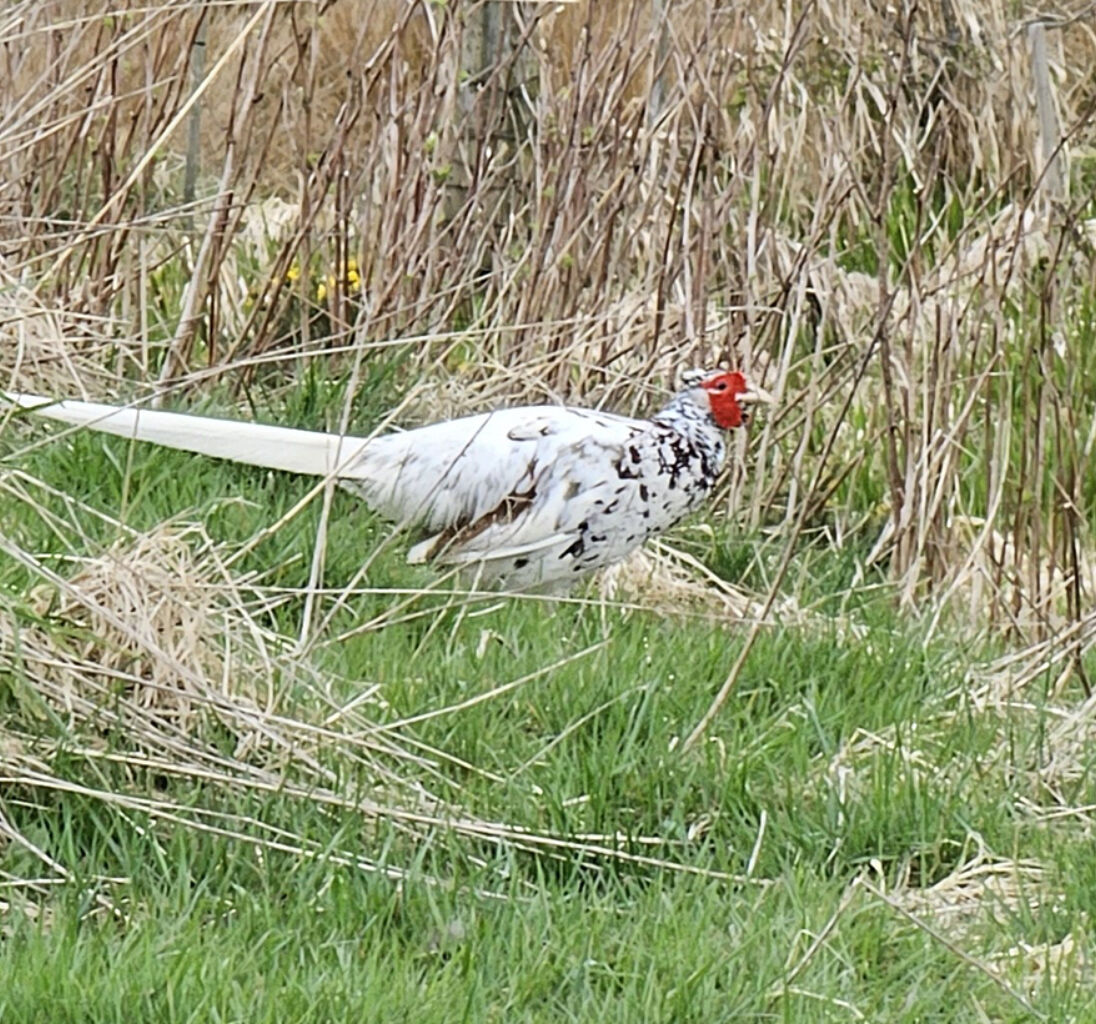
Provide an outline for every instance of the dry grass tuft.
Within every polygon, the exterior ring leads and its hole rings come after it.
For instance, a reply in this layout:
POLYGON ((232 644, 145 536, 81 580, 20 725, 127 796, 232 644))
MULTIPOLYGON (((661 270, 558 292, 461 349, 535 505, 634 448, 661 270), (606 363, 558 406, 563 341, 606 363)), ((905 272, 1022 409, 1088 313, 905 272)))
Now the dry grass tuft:
POLYGON ((1028 992, 1034 993, 1047 984, 1073 983, 1084 986, 1092 983, 1093 976, 1090 949, 1086 943, 1070 932, 1059 941, 1047 941, 1039 943, 1022 943, 993 958, 993 962, 1001 968, 1022 976, 1028 992))
MULTIPOLYGON (((597 577, 597 591, 603 599, 640 607, 664 617, 699 616, 714 622, 732 625, 761 617, 764 610, 764 602, 715 575, 692 556, 663 542, 656 542, 634 553, 627 559, 609 568, 597 577)), ((795 623, 803 618, 794 601, 789 598, 772 610, 767 619, 772 622, 795 623)))
POLYGON ((84 395, 109 393, 116 376, 117 362, 121 352, 113 337, 117 327, 110 319, 79 313, 55 301, 41 298, 31 286, 8 274, 0 260, 0 389, 33 393, 84 395))
POLYGON ((283 642, 259 627, 232 598, 231 584, 213 544, 198 525, 168 523, 151 532, 117 544, 99 556, 85 560, 70 578, 38 586, 30 596, 31 606, 44 624, 31 626, 8 638, 22 650, 23 671, 49 686, 35 691, 68 715, 123 701, 185 735, 202 735, 201 719, 215 712, 224 700, 270 704, 271 653, 283 642))
POLYGON ((1036 914, 1041 903, 1061 898, 1047 891, 1044 867, 1036 861, 996 857, 979 844, 971 856, 938 881, 926 887, 913 879, 909 870, 887 892, 889 899, 911 913, 933 920, 933 925, 956 939, 963 939, 971 931, 992 926, 994 919, 1027 910, 1036 914))

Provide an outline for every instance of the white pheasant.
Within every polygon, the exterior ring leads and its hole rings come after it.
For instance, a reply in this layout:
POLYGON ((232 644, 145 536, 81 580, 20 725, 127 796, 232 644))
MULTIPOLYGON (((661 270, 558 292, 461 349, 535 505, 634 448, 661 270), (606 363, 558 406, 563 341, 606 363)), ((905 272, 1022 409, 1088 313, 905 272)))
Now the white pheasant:
POLYGON ((466 567, 476 581, 509 589, 560 588, 585 573, 620 560, 648 538, 671 527, 701 503, 714 484, 725 457, 724 431, 741 426, 748 416, 742 405, 773 399, 738 372, 691 371, 683 376, 683 390, 648 421, 570 407, 536 406, 505 409, 367 439, 170 412, 8 394, 8 401, 42 416, 164 446, 278 470, 336 478, 378 511, 402 525, 422 526, 431 536, 410 549, 408 560, 466 567))

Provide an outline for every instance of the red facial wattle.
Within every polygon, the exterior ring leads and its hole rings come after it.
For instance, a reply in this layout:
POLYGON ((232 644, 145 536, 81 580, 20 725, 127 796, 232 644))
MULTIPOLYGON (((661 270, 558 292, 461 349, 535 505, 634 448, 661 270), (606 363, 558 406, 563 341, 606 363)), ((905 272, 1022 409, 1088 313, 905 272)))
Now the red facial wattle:
POLYGON ((722 429, 732 429, 742 426, 744 418, 742 409, 737 398, 747 390, 747 384, 742 374, 738 372, 727 372, 715 375, 701 382, 701 386, 707 394, 713 419, 722 429))

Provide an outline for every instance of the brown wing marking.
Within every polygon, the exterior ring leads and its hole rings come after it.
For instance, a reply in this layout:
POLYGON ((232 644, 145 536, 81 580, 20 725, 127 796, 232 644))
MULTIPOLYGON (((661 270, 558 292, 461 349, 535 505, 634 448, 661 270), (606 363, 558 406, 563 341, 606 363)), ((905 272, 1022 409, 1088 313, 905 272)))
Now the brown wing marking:
POLYGON ((516 489, 507 495, 493 509, 473 520, 456 523, 433 535, 423 560, 439 558, 447 551, 465 544, 489 528, 500 523, 512 522, 532 505, 536 497, 536 459, 531 459, 526 475, 532 480, 527 490, 516 489))

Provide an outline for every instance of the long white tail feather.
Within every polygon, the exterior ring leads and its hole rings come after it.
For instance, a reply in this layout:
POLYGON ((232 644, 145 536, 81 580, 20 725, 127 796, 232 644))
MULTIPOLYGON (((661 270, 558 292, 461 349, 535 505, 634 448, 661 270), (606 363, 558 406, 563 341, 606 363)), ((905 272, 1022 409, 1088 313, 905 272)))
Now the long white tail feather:
POLYGON ((95 430, 198 454, 222 458, 255 466, 310 475, 335 475, 345 479, 364 475, 356 464, 367 442, 363 439, 319 432, 155 410, 116 407, 110 405, 69 400, 58 402, 40 396, 8 393, 3 397, 22 408, 31 409, 38 415, 70 424, 92 426, 95 430))

